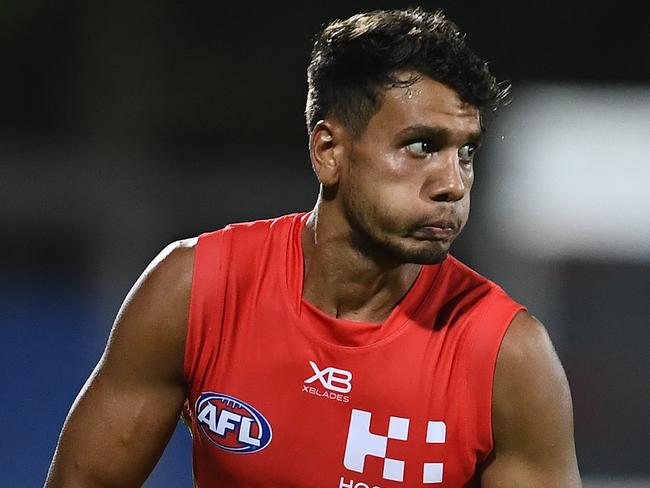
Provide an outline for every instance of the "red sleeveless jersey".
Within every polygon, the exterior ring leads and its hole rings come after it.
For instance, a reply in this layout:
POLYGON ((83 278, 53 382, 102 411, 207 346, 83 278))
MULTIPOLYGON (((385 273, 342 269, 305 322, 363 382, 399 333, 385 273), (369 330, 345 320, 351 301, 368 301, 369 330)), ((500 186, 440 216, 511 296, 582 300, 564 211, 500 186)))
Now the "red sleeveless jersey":
POLYGON ((501 340, 514 315, 523 308, 506 295, 502 289, 449 256, 440 265, 425 265, 410 290, 383 324, 353 322, 330 317, 302 299, 303 269, 301 231, 309 214, 300 213, 264 221, 230 225, 221 230, 200 235, 196 250, 184 370, 189 386, 187 413, 192 432, 194 481, 199 488, 225 487, 340 488, 436 487, 455 488, 479 486, 474 471, 492 450, 491 411, 492 386, 496 359, 501 340))

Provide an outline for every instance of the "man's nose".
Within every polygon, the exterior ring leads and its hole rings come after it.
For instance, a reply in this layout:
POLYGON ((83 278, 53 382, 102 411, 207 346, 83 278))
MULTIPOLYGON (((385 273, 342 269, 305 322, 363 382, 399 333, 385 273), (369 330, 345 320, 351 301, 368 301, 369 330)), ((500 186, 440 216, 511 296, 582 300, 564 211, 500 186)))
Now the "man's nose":
POLYGON ((434 201, 449 202, 458 201, 464 197, 467 187, 467 183, 463 176, 457 151, 451 150, 440 151, 438 160, 432 166, 426 184, 427 197, 434 201))

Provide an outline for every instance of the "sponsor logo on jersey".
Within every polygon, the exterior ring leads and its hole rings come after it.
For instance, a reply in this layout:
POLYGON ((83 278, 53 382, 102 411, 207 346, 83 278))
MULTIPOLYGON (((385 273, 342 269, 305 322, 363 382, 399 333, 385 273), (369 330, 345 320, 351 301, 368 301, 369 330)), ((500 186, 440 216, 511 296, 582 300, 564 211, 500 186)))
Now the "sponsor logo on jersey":
POLYGON ((356 481, 353 479, 348 480, 341 475, 339 483, 339 488, 383 488, 379 486, 372 484, 368 484, 362 481, 356 481))
POLYGON ((352 377, 352 373, 346 370, 331 367, 327 367, 321 370, 315 362, 308 361, 314 374, 308 378, 304 380, 302 391, 312 395, 342 402, 349 402, 349 396, 344 394, 351 392, 352 387, 351 383, 352 377), (323 388, 320 388, 316 385, 312 386, 317 380, 323 388))
POLYGON ((203 435, 213 444, 224 450, 235 453, 251 453, 259 451, 268 446, 272 438, 272 430, 270 424, 264 416, 256 409, 242 400, 224 394, 205 392, 200 395, 195 404, 195 413, 199 427, 203 435))
MULTIPOLYGON (((387 480, 403 482, 406 461, 387 457, 388 442, 409 441, 409 435, 410 419, 390 416, 387 436, 371 433, 370 427, 372 414, 368 411, 352 409, 349 428, 343 464, 349 470, 360 473, 364 473, 366 456, 372 456, 384 459, 382 477, 387 480)), ((446 443, 446 424, 441 421, 428 421, 427 427, 426 438, 419 440, 425 444, 433 444, 446 443)), ((443 482, 443 463, 435 462, 427 463, 422 465, 422 483, 427 484, 437 484, 443 482)), ((359 485, 346 482, 344 486, 359 485)), ((419 441, 411 439, 411 443, 419 441)), ((345 478, 341 477, 342 483, 345 478)))

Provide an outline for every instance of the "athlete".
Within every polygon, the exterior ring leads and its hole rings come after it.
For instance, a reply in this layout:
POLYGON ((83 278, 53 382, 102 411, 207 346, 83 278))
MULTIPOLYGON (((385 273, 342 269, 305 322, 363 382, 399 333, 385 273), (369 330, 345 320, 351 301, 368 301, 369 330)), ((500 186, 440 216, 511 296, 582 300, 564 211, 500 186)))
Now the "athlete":
POLYGON ((45 486, 50 487, 139 487, 156 464, 182 413, 192 432, 194 480, 198 487, 398 487, 573 488, 581 486, 574 447, 570 391, 565 374, 543 325, 495 284, 456 260, 448 251, 468 219, 474 158, 484 132, 485 115, 504 98, 504 90, 444 13, 410 9, 366 12, 328 24, 316 39, 308 72, 307 121, 311 162, 321 187, 313 210, 268 220, 235 224, 169 245, 151 263, 129 293, 117 317, 105 351, 66 419, 45 486))

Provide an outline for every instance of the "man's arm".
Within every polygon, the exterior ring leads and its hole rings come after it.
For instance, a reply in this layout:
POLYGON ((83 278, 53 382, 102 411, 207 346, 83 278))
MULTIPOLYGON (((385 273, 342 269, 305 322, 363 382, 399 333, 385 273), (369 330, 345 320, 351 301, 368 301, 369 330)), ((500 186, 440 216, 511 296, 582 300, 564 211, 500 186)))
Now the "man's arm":
POLYGON ((519 312, 505 335, 498 357, 494 383, 492 420, 493 426, 494 450, 482 470, 481 482, 484 488, 579 488, 581 484, 574 445, 572 404, 569 387, 564 371, 551 342, 542 324, 526 312, 519 312))
POLYGON ((186 392, 183 370, 183 359, 194 255, 194 239, 170 245, 149 265, 127 296, 118 314, 102 358, 77 397, 66 419, 44 488, 119 487, 138 487, 145 481, 162 453, 177 424, 186 392))

